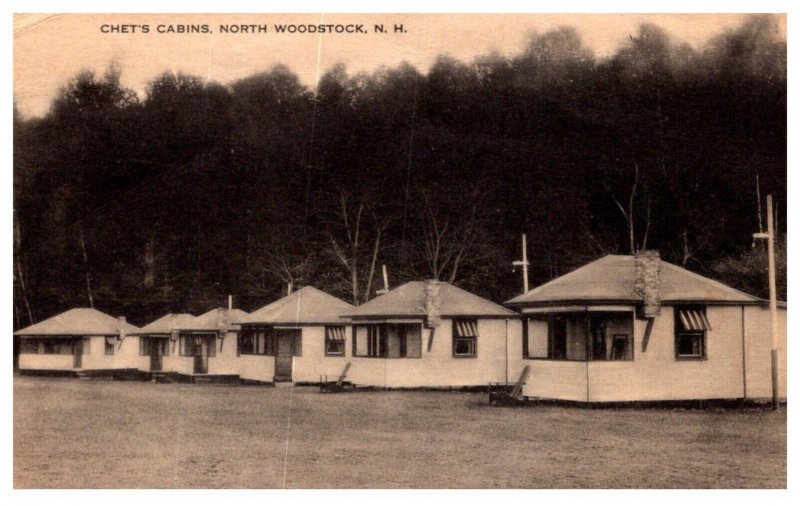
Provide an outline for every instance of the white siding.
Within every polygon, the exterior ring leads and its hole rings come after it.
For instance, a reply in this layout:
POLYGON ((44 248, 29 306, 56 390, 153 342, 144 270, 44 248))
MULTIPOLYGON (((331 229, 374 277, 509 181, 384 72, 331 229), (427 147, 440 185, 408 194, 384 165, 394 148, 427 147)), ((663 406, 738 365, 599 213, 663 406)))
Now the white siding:
MULTIPOLYGON (((745 312, 747 383, 747 398, 772 398, 771 363, 771 320, 769 308, 753 307, 746 307, 745 312)), ((779 396, 785 399, 787 395, 787 311, 783 309, 778 309, 778 346, 779 368, 779 396)))
MULTIPOLYGON (((504 382, 508 373, 510 379, 515 379, 519 372, 521 348, 521 325, 518 319, 508 319, 508 346, 506 342, 506 319, 478 319, 477 357, 473 358, 453 358, 452 319, 442 319, 435 332, 431 350, 427 349, 431 330, 422 328, 422 356, 418 358, 379 358, 351 357, 352 366, 349 377, 354 384, 393 388, 402 387, 453 387, 486 385, 493 382, 504 382)), ((353 345, 348 342, 348 350, 353 345)))
MULTIPOLYGON (((237 356, 237 332, 226 332, 224 340, 217 337, 213 340, 217 355, 208 357, 208 375, 239 375, 240 362, 237 356)), ((172 372, 187 375, 194 375, 194 356, 180 356, 180 340, 176 341, 169 340, 169 355, 162 358, 162 372, 172 372)), ((149 370, 149 357, 141 357, 147 360, 144 370, 149 370)))
POLYGON ((523 395, 527 397, 580 401, 587 401, 587 363, 583 361, 564 361, 536 360, 526 362, 532 369, 529 377, 523 388, 523 395))
POLYGON ((73 358, 72 354, 66 355, 35 354, 21 353, 19 366, 21 370, 72 370, 81 371, 104 370, 133 369, 141 369, 142 365, 138 352, 138 336, 127 336, 122 340, 115 343, 114 355, 105 355, 105 336, 92 336, 84 340, 84 353, 82 357, 82 367, 78 369, 73 368, 73 358))
MULTIPOLYGON (((645 320, 634 320, 634 361, 605 361, 577 362, 534 360, 524 361, 533 367, 533 373, 522 393, 530 397, 544 397, 569 400, 587 400, 594 402, 741 398, 745 396, 744 357, 746 361, 747 398, 767 398, 771 396, 770 335, 769 310, 748 306, 707 306, 706 313, 712 329, 706 332, 706 358, 701 360, 679 360, 675 356, 674 308, 663 305, 660 316, 655 319, 646 353, 643 349, 643 340, 646 324, 645 320), (743 331, 744 329, 747 354, 743 357, 743 331), (580 367, 588 372, 588 389, 585 375, 580 374, 580 367)), ((786 397, 786 310, 779 312, 779 380, 781 397, 786 397)), ((529 332, 529 347, 539 349, 546 345, 546 331, 529 332)))

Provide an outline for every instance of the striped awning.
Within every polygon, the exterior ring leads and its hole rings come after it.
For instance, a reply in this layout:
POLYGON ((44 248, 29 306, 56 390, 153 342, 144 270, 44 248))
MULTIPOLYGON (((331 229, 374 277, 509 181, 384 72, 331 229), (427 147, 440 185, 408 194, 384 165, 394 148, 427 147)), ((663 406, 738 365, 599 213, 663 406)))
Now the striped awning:
POLYGON ((463 320, 455 322, 456 330, 457 337, 478 337, 477 321, 473 320, 463 320))
POLYGON ((711 326, 704 311, 698 310, 679 310, 679 317, 685 331, 698 331, 711 330, 711 326))
POLYGON ((326 338, 331 341, 345 341, 345 326, 326 326, 326 338))

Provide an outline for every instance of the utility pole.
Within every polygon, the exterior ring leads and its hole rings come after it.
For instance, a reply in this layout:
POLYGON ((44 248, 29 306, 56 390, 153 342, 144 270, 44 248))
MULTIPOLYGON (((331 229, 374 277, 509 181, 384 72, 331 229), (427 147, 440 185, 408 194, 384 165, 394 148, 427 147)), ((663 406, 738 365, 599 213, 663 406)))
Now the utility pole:
POLYGON ((512 266, 521 266, 523 274, 523 293, 527 293, 529 289, 528 272, 529 263, 527 256, 526 234, 522 234, 522 260, 512 262, 512 266))
POLYGON ((777 410, 779 406, 778 379, 778 362, 777 313, 776 276, 774 243, 775 239, 773 207, 772 195, 767 195, 767 213, 768 229, 767 233, 760 232, 753 234, 753 239, 766 239, 768 242, 768 268, 770 303, 771 329, 771 359, 773 410, 777 410))

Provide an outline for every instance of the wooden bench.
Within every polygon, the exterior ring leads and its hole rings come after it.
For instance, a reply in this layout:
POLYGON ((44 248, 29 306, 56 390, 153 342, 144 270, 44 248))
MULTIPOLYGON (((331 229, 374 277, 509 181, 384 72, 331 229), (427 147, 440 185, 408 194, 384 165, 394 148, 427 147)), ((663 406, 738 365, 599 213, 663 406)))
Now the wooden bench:
POLYGON ((521 396, 523 387, 526 383, 531 371, 531 367, 527 364, 521 373, 519 378, 516 383, 490 383, 489 404, 504 405, 519 405, 525 403, 521 396))
POLYGON ((330 381, 328 375, 320 375, 320 391, 323 393, 335 393, 345 391, 345 385, 344 385, 347 374, 351 366, 349 361, 345 366, 342 372, 338 377, 336 381, 330 381))

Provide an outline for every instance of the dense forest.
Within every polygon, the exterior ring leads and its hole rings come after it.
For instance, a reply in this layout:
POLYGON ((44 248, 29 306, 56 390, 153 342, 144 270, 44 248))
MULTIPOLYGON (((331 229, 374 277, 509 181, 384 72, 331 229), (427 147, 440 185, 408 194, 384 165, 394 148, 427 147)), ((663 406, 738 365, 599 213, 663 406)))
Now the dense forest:
POLYGON ((770 16, 756 16, 696 49, 670 37, 656 25, 643 25, 612 56, 597 58, 571 27, 533 35, 516 55, 485 54, 465 62, 441 55, 425 74, 407 64, 352 75, 342 64, 322 75, 314 89, 306 86, 285 65, 276 65, 243 79, 221 84, 171 70, 155 76, 142 96, 121 85, 122 67, 85 71, 67 81, 43 118, 14 117, 14 299, 16 328, 74 306, 93 306, 141 325, 170 310, 198 313, 223 304, 231 293, 237 306, 250 311, 284 294, 290 282, 295 287, 311 284, 359 304, 383 287, 381 264, 387 266, 391 286, 413 279, 440 278, 499 302, 520 293, 522 280, 510 263, 520 258, 520 234, 527 233, 533 287, 605 254, 657 248, 666 260, 764 297, 767 293, 764 248, 753 245, 752 233, 766 226, 765 195, 774 194, 780 239, 781 295, 785 298, 786 160, 786 44, 770 16))

